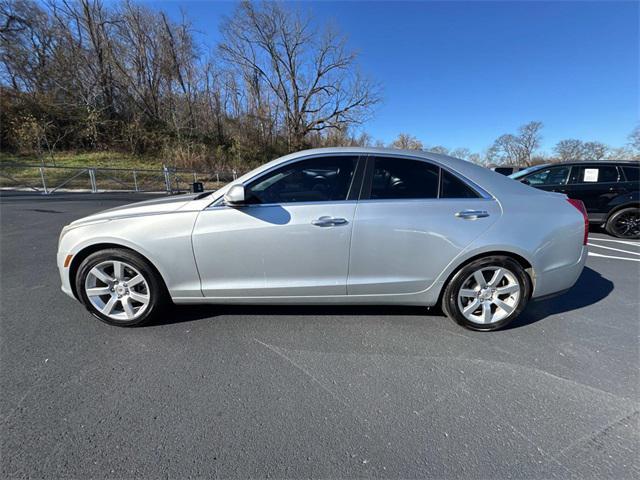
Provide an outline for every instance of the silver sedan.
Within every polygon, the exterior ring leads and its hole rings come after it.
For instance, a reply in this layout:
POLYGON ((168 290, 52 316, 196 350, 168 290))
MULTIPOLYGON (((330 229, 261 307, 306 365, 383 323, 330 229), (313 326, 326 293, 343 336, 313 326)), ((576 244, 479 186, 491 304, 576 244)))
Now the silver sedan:
POLYGON ((64 292, 80 301, 95 316, 111 325, 136 326, 162 314, 168 304, 212 303, 279 304, 394 304, 426 306, 441 305, 445 313, 459 324, 475 330, 496 330, 519 316, 529 300, 569 290, 581 273, 586 259, 587 220, 582 202, 569 200, 563 195, 537 190, 469 162, 439 154, 365 148, 336 148, 309 150, 282 157, 252 171, 216 192, 147 201, 112 209, 73 222, 61 231, 57 260, 64 292))

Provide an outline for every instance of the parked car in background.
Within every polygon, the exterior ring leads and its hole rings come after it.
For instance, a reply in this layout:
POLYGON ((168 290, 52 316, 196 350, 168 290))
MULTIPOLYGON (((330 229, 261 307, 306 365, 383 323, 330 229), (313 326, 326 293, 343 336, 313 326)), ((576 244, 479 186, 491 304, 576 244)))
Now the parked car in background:
POLYGON ((568 290, 581 274, 587 254, 587 222, 583 204, 560 195, 535 190, 467 161, 433 153, 363 148, 313 149, 289 155, 262 166, 214 193, 149 201, 105 211, 71 223, 61 232, 57 259, 64 292, 82 302, 90 312, 107 323, 125 326, 139 325, 162 312, 164 303, 325 304, 395 304, 429 306, 440 304, 448 316, 467 328, 492 331, 509 323, 521 313, 529 300, 568 290))
POLYGON ((497 166, 492 168, 492 170, 503 175, 508 176, 523 169, 523 167, 513 166, 497 166))
POLYGON ((608 233, 619 238, 640 238, 640 161, 579 161, 556 164, 548 164, 535 166, 510 175, 511 178, 539 189, 566 194, 569 198, 581 200, 587 209, 589 222, 603 225, 608 233))

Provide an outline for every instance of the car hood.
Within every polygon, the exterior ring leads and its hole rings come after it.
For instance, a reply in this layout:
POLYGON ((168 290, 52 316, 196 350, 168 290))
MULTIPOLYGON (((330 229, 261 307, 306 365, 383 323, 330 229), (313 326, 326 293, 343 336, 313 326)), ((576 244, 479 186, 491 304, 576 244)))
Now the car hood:
POLYGON ((183 208, 190 204, 198 195, 180 195, 173 197, 166 197, 138 202, 117 207, 105 210, 77 220, 71 223, 70 226, 79 226, 85 223, 89 223, 99 221, 111 220, 135 216, 142 216, 155 215, 173 212, 183 208))

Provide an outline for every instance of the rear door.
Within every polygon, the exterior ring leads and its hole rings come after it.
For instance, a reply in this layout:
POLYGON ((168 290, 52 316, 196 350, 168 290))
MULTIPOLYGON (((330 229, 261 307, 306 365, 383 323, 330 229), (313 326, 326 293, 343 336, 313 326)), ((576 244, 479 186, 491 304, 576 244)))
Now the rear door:
POLYGON ((352 235, 347 291, 349 295, 388 294, 399 294, 419 292, 429 287, 452 259, 496 221, 501 212, 498 203, 486 194, 477 190, 455 174, 425 160, 401 157, 372 156, 368 158, 362 195, 357 207, 352 235))
MULTIPOLYGON (((636 192, 640 189, 640 166, 634 165, 620 165, 617 167, 623 171, 624 182, 621 186, 623 190, 623 193, 627 193, 636 192)), ((622 177, 619 181, 623 182, 622 177)))
POLYGON ((618 169, 615 165, 597 164, 578 165, 574 165, 571 171, 570 178, 567 188, 567 195, 571 198, 582 200, 584 202, 590 221, 599 221, 605 218, 609 210, 609 203, 624 191, 624 183, 619 181, 621 176, 618 169))

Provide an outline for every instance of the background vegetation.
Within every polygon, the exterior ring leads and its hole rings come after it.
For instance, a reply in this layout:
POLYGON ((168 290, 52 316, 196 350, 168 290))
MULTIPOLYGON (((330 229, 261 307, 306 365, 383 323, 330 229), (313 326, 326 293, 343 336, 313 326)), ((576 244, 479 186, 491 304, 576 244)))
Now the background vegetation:
MULTIPOLYGON (((334 29, 316 27, 312 20, 280 2, 239 2, 234 14, 220 23, 221 41, 217 46, 199 43, 187 18, 176 20, 131 0, 106 4, 99 0, 0 0, 0 121, 0 156, 5 162, 30 159, 49 164, 107 166, 167 165, 208 170, 246 170, 280 155, 311 146, 381 146, 362 130, 381 98, 381 87, 358 70, 357 54, 348 48, 343 35, 334 29)), ((640 129, 630 133, 629 144, 615 149, 596 141, 562 140, 550 155, 539 152, 543 124, 536 121, 522 126, 517 132, 500 136, 485 152, 472 152, 463 147, 450 150, 442 146, 427 146, 409 133, 400 133, 391 148, 427 149, 487 164, 529 164, 551 160, 640 158, 640 129)))

